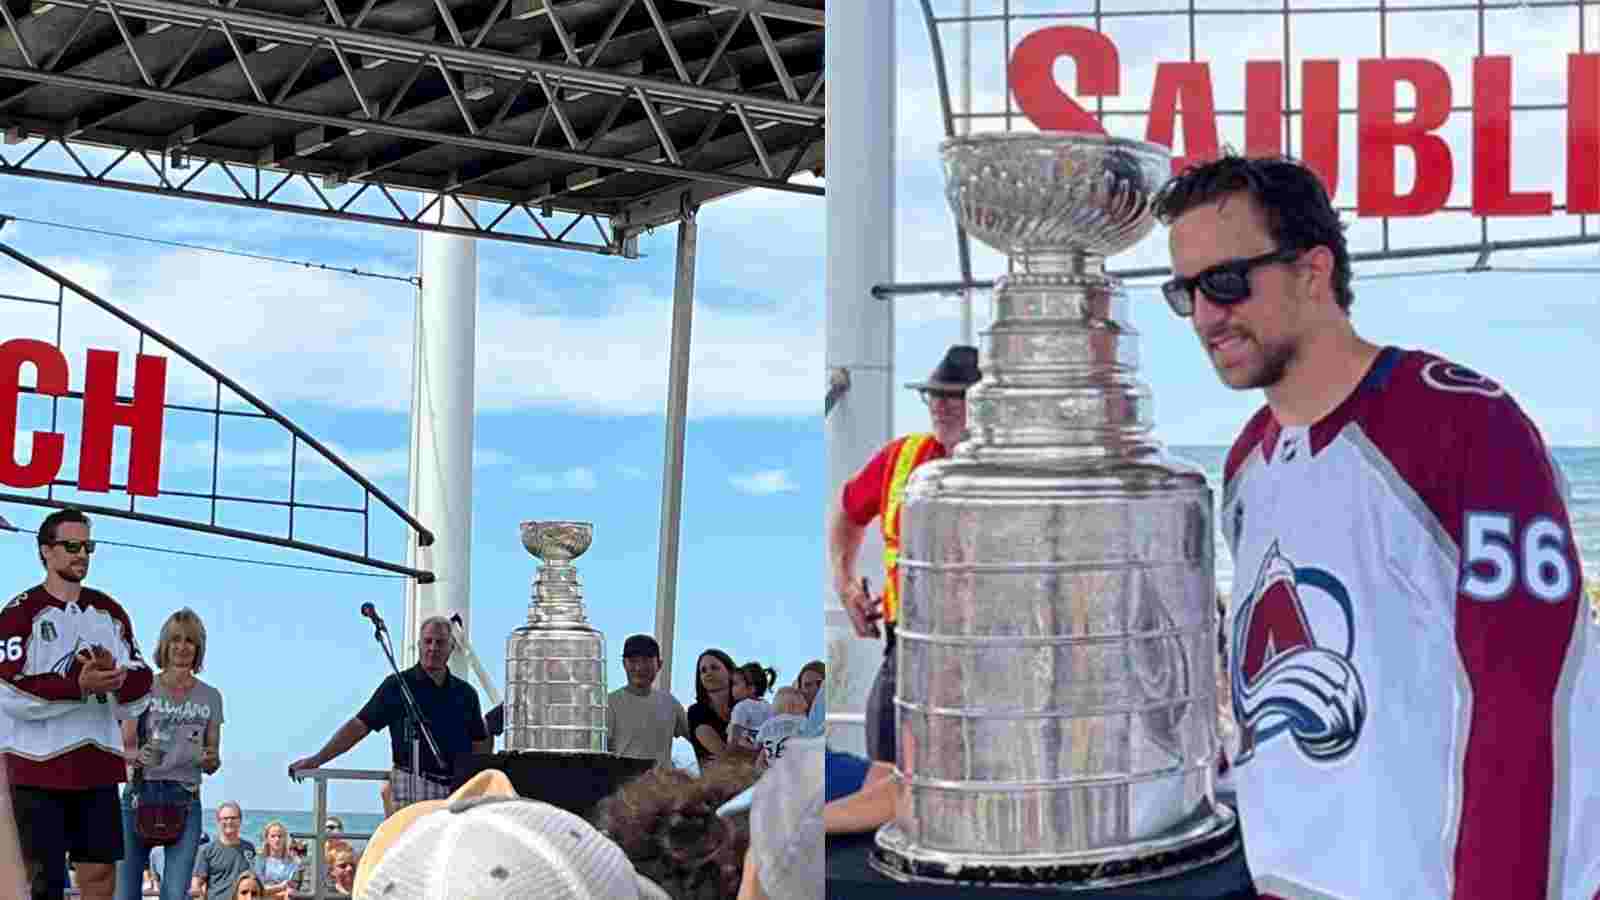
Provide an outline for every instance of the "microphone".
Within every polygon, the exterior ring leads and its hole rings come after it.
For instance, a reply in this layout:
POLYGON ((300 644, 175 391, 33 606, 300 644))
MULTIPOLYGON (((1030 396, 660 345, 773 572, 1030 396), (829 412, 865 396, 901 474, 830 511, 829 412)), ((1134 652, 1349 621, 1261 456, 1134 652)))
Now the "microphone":
POLYGON ((376 628, 382 631, 387 631, 386 627, 381 617, 377 612, 375 606, 370 601, 362 605, 360 609, 361 615, 372 621, 376 628))

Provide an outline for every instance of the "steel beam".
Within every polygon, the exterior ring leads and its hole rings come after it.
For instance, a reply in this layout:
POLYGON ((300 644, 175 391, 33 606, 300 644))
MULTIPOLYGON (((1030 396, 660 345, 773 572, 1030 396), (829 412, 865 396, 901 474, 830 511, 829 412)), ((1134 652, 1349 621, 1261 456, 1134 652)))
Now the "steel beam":
POLYGON ((822 117, 823 109, 816 105, 718 90, 660 78, 584 68, 579 65, 532 60, 502 52, 421 41, 384 32, 334 26, 268 14, 168 0, 57 0, 59 6, 81 7, 85 2, 114 2, 118 9, 148 18, 191 27, 208 27, 212 21, 237 27, 243 33, 276 38, 295 38, 309 42, 327 40, 342 43, 347 51, 411 62, 428 57, 514 78, 525 73, 559 78, 563 86, 613 93, 643 89, 665 101, 716 108, 724 103, 743 105, 759 117, 808 123, 822 117))
POLYGON ((753 187, 818 196, 825 194, 822 188, 778 182, 774 180, 701 171, 678 166, 632 161, 623 161, 597 154, 530 146, 509 142, 433 131, 367 120, 352 116, 326 115, 282 108, 250 101, 228 100, 184 92, 0 64, 0 76, 200 108, 236 112, 273 119, 368 132, 459 147, 536 158, 547 158, 580 165, 629 170, 675 178, 724 184, 736 187, 753 187))
MULTIPOLYGON (((634 234, 677 221, 679 206, 683 201, 699 206, 731 193, 717 186, 702 183, 691 185, 676 185, 635 197, 625 206, 613 212, 610 218, 613 228, 624 234, 634 234)), ((823 164, 826 150, 822 141, 817 141, 804 148, 800 155, 798 169, 811 170, 823 164)), ((749 161, 730 170, 736 172, 748 172, 757 170, 757 162, 749 161)))
MULTIPOLYGON (((26 168, 20 163, 0 162, 0 174, 37 179, 51 182, 94 186, 150 195, 173 196, 231 206, 307 215, 323 219, 397 227, 417 231, 459 235, 552 249, 581 251, 599 255, 617 255, 633 258, 619 246, 609 243, 591 244, 545 236, 535 236, 506 231, 423 222, 399 214, 394 218, 340 208, 308 207, 251 196, 241 187, 241 194, 237 196, 187 188, 185 181, 171 187, 111 179, 105 176, 78 175, 47 170, 26 168)), ((522 204, 508 204, 502 200, 487 198, 487 202, 517 207, 522 204)))
POLYGON ((681 513, 693 301, 697 252, 697 209, 686 206, 681 209, 677 237, 664 453, 655 632, 661 646, 663 685, 671 685, 681 513))
MULTIPOLYGON (((1349 254, 1351 263, 1418 259, 1456 255, 1478 254, 1480 261, 1495 252, 1542 250, 1600 244, 1600 235, 1586 234, 1571 235, 1399 248, 1353 252, 1349 254)), ((896 297, 941 294, 947 295, 973 290, 992 290, 996 281, 976 279, 936 282, 881 283, 872 287, 872 295, 879 300, 889 300, 896 297)), ((1144 267, 1109 271, 1110 275, 1124 280, 1170 276, 1171 267, 1144 267)), ((1474 271, 1495 271, 1486 266, 1475 266, 1474 271)))
POLYGON ((772 19, 784 20, 823 28, 825 15, 823 11, 811 9, 771 0, 680 0, 680 2, 721 11, 735 11, 756 14, 772 19))

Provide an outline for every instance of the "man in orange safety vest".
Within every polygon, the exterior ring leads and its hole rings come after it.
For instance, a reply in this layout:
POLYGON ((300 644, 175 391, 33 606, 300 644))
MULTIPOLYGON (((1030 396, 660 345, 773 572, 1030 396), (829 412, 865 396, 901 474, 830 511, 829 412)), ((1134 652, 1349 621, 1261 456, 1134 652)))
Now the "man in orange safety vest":
POLYGON ((966 436, 967 418, 966 390, 981 379, 977 347, 953 345, 927 380, 906 385, 920 393, 929 409, 933 432, 900 436, 884 446, 847 482, 828 516, 828 559, 833 588, 846 609, 858 637, 880 637, 879 621, 884 622, 886 636, 884 657, 866 704, 866 739, 868 755, 873 761, 896 762, 894 699, 896 670, 894 629, 899 607, 898 556, 900 545, 900 512, 905 489, 913 469, 929 461, 943 458, 966 436), (867 579, 856 576, 856 561, 869 524, 879 518, 884 544, 884 583, 882 593, 874 599, 867 579))

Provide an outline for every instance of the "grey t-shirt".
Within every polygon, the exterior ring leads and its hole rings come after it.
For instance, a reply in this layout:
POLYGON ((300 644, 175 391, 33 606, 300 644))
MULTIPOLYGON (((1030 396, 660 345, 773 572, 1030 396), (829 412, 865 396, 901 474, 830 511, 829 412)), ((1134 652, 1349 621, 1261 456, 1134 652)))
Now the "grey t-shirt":
POLYGON ((206 879, 206 900, 230 900, 237 880, 244 872, 252 870, 256 859, 256 849, 250 841, 241 838, 237 845, 230 847, 225 845, 219 840, 213 840, 200 847, 195 862, 194 876, 206 879))
POLYGON ((608 746, 611 751, 624 757, 656 760, 662 766, 672 765, 671 748, 674 737, 687 737, 689 733, 687 715, 682 705, 668 692, 655 690, 642 697, 632 693, 625 687, 610 693, 608 699, 607 722, 608 746))
POLYGON ((197 678, 193 687, 181 698, 176 697, 157 679, 150 693, 145 740, 163 741, 164 752, 158 764, 145 772, 146 780, 176 781, 198 787, 201 780, 200 756, 205 746, 206 733, 211 723, 221 724, 223 720, 222 699, 219 690, 197 678))

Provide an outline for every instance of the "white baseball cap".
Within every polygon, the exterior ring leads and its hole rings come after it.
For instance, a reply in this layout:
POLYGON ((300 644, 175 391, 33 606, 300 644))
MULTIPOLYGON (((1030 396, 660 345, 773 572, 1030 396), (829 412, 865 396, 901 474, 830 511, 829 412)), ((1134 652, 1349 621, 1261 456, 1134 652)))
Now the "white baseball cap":
POLYGON ((370 844, 355 886, 356 900, 554 900, 611 900, 671 900, 663 889, 637 873, 620 847, 581 818, 549 804, 517 797, 503 774, 485 772, 473 780, 496 776, 489 790, 469 782, 447 801, 394 824, 399 829, 370 844))

